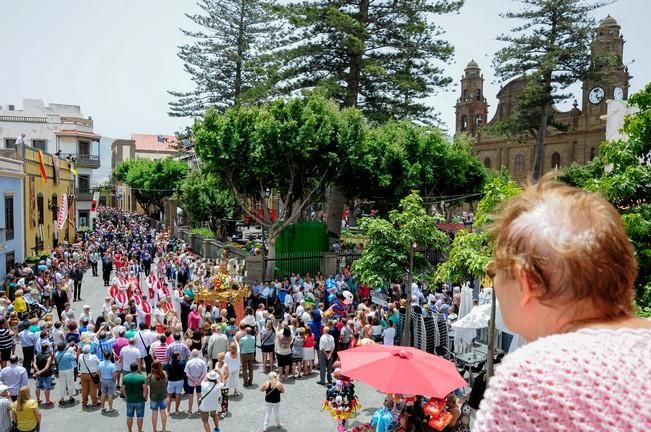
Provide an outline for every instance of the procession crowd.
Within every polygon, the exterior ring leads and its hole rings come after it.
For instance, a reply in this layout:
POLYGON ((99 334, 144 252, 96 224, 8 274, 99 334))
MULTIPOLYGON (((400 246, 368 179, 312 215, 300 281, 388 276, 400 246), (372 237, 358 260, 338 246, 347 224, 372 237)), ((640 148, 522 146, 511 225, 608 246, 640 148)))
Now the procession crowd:
MULTIPOLYGON (((229 412, 229 397, 240 396, 242 387, 252 386, 256 349, 262 352, 262 368, 269 378, 261 385, 266 405, 264 430, 271 424, 280 427, 279 406, 284 381, 312 376, 317 364, 320 385, 332 384, 337 352, 356 345, 364 338, 391 345, 396 342, 400 299, 404 307, 404 286, 397 285, 390 291, 388 308, 371 304, 368 286, 356 284, 347 267, 337 276, 294 274, 286 279, 252 284, 242 317, 237 315, 233 304, 212 304, 197 297, 202 287, 212 287, 214 275, 225 270, 226 263, 199 257, 184 243, 163 230, 157 232, 144 216, 100 208, 93 231, 78 238, 75 243, 59 245, 32 267, 24 263, 9 274, 0 296, 0 354, 3 366, 0 375, 0 432, 11 430, 12 420, 19 431, 37 430, 42 420, 39 408, 75 404, 79 386, 82 407, 87 410, 100 409, 103 415, 117 415, 112 405, 115 397, 125 397, 128 430, 143 430, 145 406, 149 401, 153 431, 166 430, 167 416, 192 415, 196 407, 206 432, 219 429, 219 420, 229 412), (98 311, 85 304, 78 314, 71 305, 82 301, 84 278, 101 276, 107 291, 104 304, 98 311), (35 378, 35 398, 29 393, 28 378, 35 378), (181 395, 188 401, 182 410, 181 395)), ((438 307, 447 312, 451 298, 444 302, 438 297, 438 307)), ((419 290, 415 300, 427 301, 419 290)))

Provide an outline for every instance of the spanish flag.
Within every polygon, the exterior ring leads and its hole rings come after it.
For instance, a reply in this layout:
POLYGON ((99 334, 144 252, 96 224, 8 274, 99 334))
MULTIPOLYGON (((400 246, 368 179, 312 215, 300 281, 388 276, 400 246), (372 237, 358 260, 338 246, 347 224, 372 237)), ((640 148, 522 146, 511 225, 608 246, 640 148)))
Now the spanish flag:
POLYGON ((39 148, 38 153, 40 173, 44 183, 46 183, 48 179, 48 175, 47 174, 42 151, 39 148))

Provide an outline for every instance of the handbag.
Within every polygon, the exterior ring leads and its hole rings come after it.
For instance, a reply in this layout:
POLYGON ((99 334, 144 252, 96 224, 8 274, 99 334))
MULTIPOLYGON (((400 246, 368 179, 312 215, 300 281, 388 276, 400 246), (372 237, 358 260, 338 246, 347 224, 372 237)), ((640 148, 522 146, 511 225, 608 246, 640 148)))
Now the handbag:
POLYGON ((87 369, 89 374, 90 374, 92 379, 95 384, 99 384, 100 380, 100 378, 99 374, 95 373, 91 373, 89 367, 87 366, 85 358, 83 354, 82 355, 82 360, 87 369))

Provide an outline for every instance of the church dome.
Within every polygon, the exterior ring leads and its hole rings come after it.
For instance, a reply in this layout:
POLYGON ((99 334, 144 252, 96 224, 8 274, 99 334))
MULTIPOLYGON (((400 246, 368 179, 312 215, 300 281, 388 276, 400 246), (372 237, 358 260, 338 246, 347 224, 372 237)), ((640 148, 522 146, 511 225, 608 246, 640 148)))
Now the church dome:
POLYGON ((607 17, 602 20, 599 24, 599 27, 619 27, 618 23, 617 22, 612 16, 608 15, 607 17))
POLYGON ((467 63, 466 69, 472 68, 476 68, 478 69, 479 67, 477 63, 473 58, 468 64, 467 63))

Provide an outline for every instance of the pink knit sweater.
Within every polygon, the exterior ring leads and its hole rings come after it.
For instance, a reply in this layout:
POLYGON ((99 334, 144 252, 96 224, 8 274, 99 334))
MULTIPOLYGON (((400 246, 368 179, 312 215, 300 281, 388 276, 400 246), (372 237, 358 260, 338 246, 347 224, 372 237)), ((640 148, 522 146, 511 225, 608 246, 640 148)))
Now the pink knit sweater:
POLYGON ((583 329, 572 333, 555 335, 543 338, 523 347, 506 357, 491 380, 479 410, 473 432, 534 432, 539 431, 598 432, 602 431, 651 432, 651 329, 583 329))

